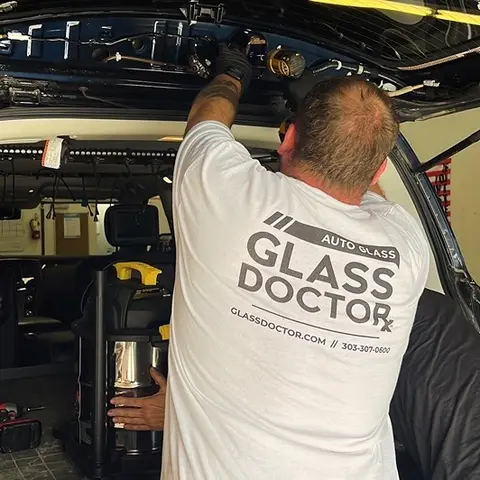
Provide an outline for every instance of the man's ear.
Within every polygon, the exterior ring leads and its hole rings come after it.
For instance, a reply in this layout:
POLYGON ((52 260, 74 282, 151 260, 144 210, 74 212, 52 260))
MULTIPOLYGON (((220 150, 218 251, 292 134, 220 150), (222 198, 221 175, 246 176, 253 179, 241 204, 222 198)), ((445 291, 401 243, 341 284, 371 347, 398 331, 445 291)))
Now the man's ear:
POLYGON ((373 185, 377 184, 381 176, 382 176, 386 169, 387 165, 387 159, 385 159, 377 171, 374 177, 371 182, 371 185, 373 185))
POLYGON ((293 123, 289 125, 289 126, 285 134, 284 140, 277 150, 278 154, 281 156, 287 156, 292 154, 295 148, 296 132, 295 124, 293 123))

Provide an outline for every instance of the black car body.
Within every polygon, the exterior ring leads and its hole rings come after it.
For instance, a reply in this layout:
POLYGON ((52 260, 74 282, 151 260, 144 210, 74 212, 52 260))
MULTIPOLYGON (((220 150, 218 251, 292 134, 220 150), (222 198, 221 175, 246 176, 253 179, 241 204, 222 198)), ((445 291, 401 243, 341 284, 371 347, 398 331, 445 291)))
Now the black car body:
POLYGON ((409 16, 418 22, 410 24, 395 20, 395 12, 337 6, 302 0, 256 2, 242 1, 211 2, 205 5, 195 0, 184 2, 147 0, 130 1, 6 1, 0 9, 2 83, 0 89, 3 106, 18 105, 64 106, 74 104, 93 105, 79 87, 88 87, 88 96, 99 96, 106 101, 117 101, 125 106, 170 111, 188 110, 189 103, 203 82, 198 76, 186 74, 192 54, 196 51, 201 60, 214 57, 217 42, 228 39, 236 29, 247 29, 262 34, 266 41, 266 49, 259 48, 251 55, 258 67, 254 84, 245 98, 242 112, 265 122, 279 112, 282 90, 277 79, 265 71, 262 56, 267 50, 278 45, 302 52, 308 65, 324 66, 325 74, 360 74, 394 89, 425 83, 425 87, 397 99, 401 119, 405 121, 440 115, 478 106, 480 74, 477 65, 480 35, 475 3, 466 8, 463 1, 437 4, 432 7, 470 16, 472 24, 439 20, 430 16, 409 16), (161 98, 160 91, 169 90, 169 99, 161 98))

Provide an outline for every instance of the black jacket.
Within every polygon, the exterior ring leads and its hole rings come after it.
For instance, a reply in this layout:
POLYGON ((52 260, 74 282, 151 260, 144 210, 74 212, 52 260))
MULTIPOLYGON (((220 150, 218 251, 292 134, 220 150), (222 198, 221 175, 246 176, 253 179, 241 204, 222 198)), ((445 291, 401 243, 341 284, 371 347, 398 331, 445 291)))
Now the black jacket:
MULTIPOLYGON (((396 438, 404 447, 420 470, 425 480, 469 480, 480 479, 480 336, 465 317, 456 302, 450 298, 432 291, 425 290, 419 302, 417 313, 406 354, 404 358, 398 383, 391 406, 391 417, 396 438)), ((416 478, 413 474, 405 478, 409 480, 416 478)))

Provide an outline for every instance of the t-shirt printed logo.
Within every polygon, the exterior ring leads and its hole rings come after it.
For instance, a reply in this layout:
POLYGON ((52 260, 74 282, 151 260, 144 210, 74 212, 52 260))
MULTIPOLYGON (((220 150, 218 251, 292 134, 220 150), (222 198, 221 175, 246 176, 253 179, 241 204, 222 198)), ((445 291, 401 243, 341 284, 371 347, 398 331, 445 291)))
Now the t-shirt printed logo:
POLYGON ((312 244, 319 245, 336 250, 351 253, 360 256, 370 257, 375 259, 393 263, 398 267, 400 266, 400 256, 398 251, 395 247, 377 246, 366 245, 357 243, 318 227, 305 224, 298 221, 293 221, 292 217, 286 216, 279 212, 276 212, 263 222, 268 225, 273 225, 276 229, 281 230, 297 238, 312 244))
MULTIPOLYGON (((270 313, 292 321, 323 330, 351 336, 377 338, 394 330, 394 321, 391 317, 391 307, 388 301, 394 293, 392 280, 400 268, 400 255, 398 249, 392 246, 384 246, 360 244, 327 230, 300 222, 280 212, 276 212, 264 221, 266 228, 249 236, 246 247, 250 261, 241 263, 237 287, 250 292, 265 295, 280 306, 294 302, 301 317, 297 319, 285 317, 280 311, 270 313), (375 327, 376 335, 362 335, 357 325, 369 325, 375 327), (338 330, 321 327, 325 319, 338 321, 338 330), (309 261, 305 264, 305 248, 310 249, 309 261), (315 250, 312 261, 312 245, 315 250), (291 238, 286 241, 284 233, 291 238), (276 235, 275 230, 284 232, 276 235), (348 324, 357 326, 349 329, 348 324), (304 324, 306 318, 311 319, 304 324)), ((261 309, 252 304, 254 308, 261 309)))

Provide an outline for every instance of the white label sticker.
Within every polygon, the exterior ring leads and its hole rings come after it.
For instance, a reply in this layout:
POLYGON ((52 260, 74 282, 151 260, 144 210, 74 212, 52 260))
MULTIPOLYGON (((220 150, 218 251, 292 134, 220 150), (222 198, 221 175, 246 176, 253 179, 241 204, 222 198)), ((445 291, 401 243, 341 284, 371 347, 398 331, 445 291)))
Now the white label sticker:
POLYGON ((79 214, 64 214, 64 238, 81 238, 81 222, 79 214))
POLYGON ((42 158, 41 163, 43 167, 48 168, 55 169, 59 169, 61 161, 62 156, 63 138, 56 138, 51 140, 46 141, 42 158))

